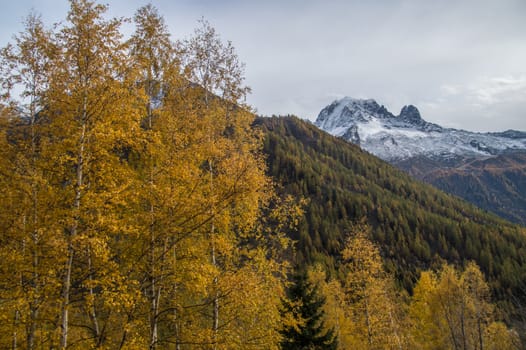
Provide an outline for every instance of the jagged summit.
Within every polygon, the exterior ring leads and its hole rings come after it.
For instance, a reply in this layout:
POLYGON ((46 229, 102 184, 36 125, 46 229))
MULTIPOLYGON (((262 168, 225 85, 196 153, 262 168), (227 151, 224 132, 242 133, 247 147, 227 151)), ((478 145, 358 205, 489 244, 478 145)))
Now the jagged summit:
POLYGON ((350 97, 346 97, 334 101, 321 111, 316 121, 316 125, 325 130, 328 130, 340 127, 345 127, 348 123, 365 122, 369 122, 376 118, 384 120, 391 120, 391 122, 399 124, 408 123, 414 125, 424 126, 431 124, 422 119, 420 113, 416 107, 412 105, 404 106, 398 116, 396 116, 386 109, 386 107, 377 103, 374 99, 357 99, 350 97))
POLYGON ((380 106, 374 99, 355 99, 350 97, 346 97, 333 102, 322 110, 317 118, 316 125, 324 130, 334 130, 341 131, 340 135, 349 127, 349 123, 356 121, 361 122, 366 122, 378 117, 383 118, 394 117, 384 106, 380 106))
POLYGON ((420 123, 424 120, 421 117, 419 110, 414 106, 412 105, 408 105, 403 107, 398 117, 403 120, 413 123, 420 123))
POLYGON ((373 99, 358 99, 346 97, 335 101, 321 110, 315 123, 321 129, 359 145, 364 149, 385 160, 399 160, 421 155, 443 158, 461 156, 489 156, 496 155, 509 150, 526 150, 526 133, 515 131, 509 131, 501 133, 476 133, 463 130, 445 129, 438 125, 425 121, 416 107, 412 105, 404 106, 397 117, 373 99))

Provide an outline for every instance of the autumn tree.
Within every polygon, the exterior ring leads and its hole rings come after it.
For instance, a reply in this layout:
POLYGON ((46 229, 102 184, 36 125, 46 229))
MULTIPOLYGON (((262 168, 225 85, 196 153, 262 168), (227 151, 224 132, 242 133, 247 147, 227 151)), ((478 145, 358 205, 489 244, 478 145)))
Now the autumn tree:
POLYGON ((340 280, 336 278, 329 279, 325 270, 322 265, 317 264, 308 269, 308 279, 311 284, 318 286, 320 295, 325 299, 325 303, 323 309, 325 315, 324 322, 326 329, 333 329, 335 336, 338 340, 338 349, 346 349, 353 348, 355 344, 353 331, 355 327, 352 322, 352 309, 348 304, 344 288, 340 280))
POLYGON ((243 103, 248 92, 250 92, 250 88, 244 85, 244 65, 240 61, 231 42, 223 43, 214 29, 207 20, 201 19, 191 38, 182 42, 180 47, 186 74, 191 81, 197 83, 204 89, 205 97, 205 103, 209 103, 210 99, 213 95, 220 97, 222 100, 236 104, 243 103))
POLYGON ((6 199, 0 205, 2 274, 8 278, 1 282, 2 346, 36 348, 145 348, 276 349, 279 341, 279 303, 284 294, 283 281, 286 272, 283 249, 290 249, 283 222, 296 221, 295 208, 275 202, 271 181, 266 177, 259 133, 252 126, 254 116, 243 102, 248 88, 243 85, 243 69, 230 43, 224 45, 208 23, 196 32, 196 36, 174 48, 162 18, 151 4, 139 9, 135 17, 136 31, 127 42, 120 33, 121 19, 106 19, 107 7, 88 0, 71 0, 67 21, 48 34, 34 17, 16 45, 4 51, 2 73, 5 102, 2 106, 0 184, 6 199), (24 96, 16 102, 9 94, 16 83, 23 88, 24 96))
POLYGON ((134 297, 128 298, 126 293, 126 284, 116 265, 111 252, 112 238, 125 235, 130 227, 123 222, 123 216, 128 199, 130 181, 133 177, 130 169, 123 159, 123 151, 131 146, 139 123, 138 114, 133 108, 134 104, 133 82, 127 81, 128 60, 119 29, 122 21, 118 19, 105 19, 106 6, 87 0, 71 0, 67 23, 57 34, 57 44, 61 52, 53 62, 55 67, 47 94, 48 105, 53 133, 53 165, 55 169, 54 185, 59 191, 63 204, 57 221, 62 224, 63 258, 56 262, 64 265, 61 274, 62 284, 61 311, 59 317, 60 347, 64 348, 83 339, 96 347, 115 340, 113 332, 122 332, 118 309, 124 304, 133 302, 134 297))
POLYGON ((405 346, 401 330, 400 311, 396 303, 396 294, 393 281, 385 271, 378 247, 369 239, 369 229, 365 226, 357 226, 353 230, 345 244, 342 254, 345 269, 347 273, 344 285, 354 327, 352 332, 355 336, 355 347, 367 349, 401 349, 405 346))
POLYGON ((55 268, 56 249, 54 237, 56 226, 51 219, 55 192, 49 186, 50 169, 47 160, 46 146, 48 137, 45 94, 49 85, 49 79, 52 68, 51 63, 56 52, 51 33, 45 29, 39 16, 33 13, 24 20, 25 29, 14 38, 15 42, 2 50, 2 81, 4 107, 2 111, 4 120, 2 127, 6 144, 3 148, 6 153, 2 158, 4 165, 11 163, 10 169, 2 175, 6 181, 2 186, 6 191, 3 223, 9 225, 4 228, 2 247, 6 256, 13 255, 16 260, 6 265, 6 269, 14 269, 4 275, 6 280, 15 283, 3 289, 15 293, 17 301, 9 311, 4 310, 5 315, 15 313, 17 321, 13 323, 24 328, 21 335, 13 338, 12 342, 29 349, 33 349, 49 340, 53 329, 49 314, 53 308, 52 297, 57 295, 57 282, 54 278, 55 268))
MULTIPOLYGON (((192 124, 188 128, 190 135, 186 142, 193 140, 200 146, 192 161, 198 169, 196 181, 203 194, 201 207, 207 211, 200 213, 203 225, 195 232, 201 233, 200 246, 207 247, 206 260, 201 260, 204 286, 203 295, 196 294, 192 296, 194 305, 202 305, 202 310, 192 315, 209 315, 205 318, 191 324, 199 325, 203 341, 210 341, 212 348, 223 348, 239 337, 236 330, 245 328, 232 322, 250 319, 241 305, 233 297, 239 292, 246 293, 250 285, 255 286, 257 280, 271 282, 269 271, 260 270, 262 259, 265 255, 262 244, 251 250, 243 248, 244 242, 253 242, 257 237, 258 217, 271 192, 268 180, 264 174, 264 164, 260 155, 260 139, 252 127, 253 116, 242 103, 248 89, 243 86, 243 71, 231 44, 224 45, 210 25, 204 21, 192 38, 180 43, 182 70, 188 85, 176 99, 183 101, 185 115, 179 117, 186 121, 189 115, 193 117, 192 124)), ((255 337, 256 328, 252 324, 250 332, 255 337)), ((263 305, 256 301, 258 308, 263 305)))
MULTIPOLYGON (((136 79, 139 86, 138 102, 142 107, 142 139, 136 167, 139 176, 137 185, 145 187, 142 191, 138 189, 140 207, 137 213, 140 219, 141 233, 138 240, 146 243, 139 246, 138 255, 141 268, 137 277, 141 284, 141 288, 148 301, 149 337, 149 349, 155 349, 159 343, 159 327, 164 311, 161 304, 165 294, 170 289, 168 279, 176 273, 168 268, 176 263, 169 260, 178 256, 174 246, 177 238, 174 234, 175 227, 168 222, 168 216, 173 215, 175 210, 169 198, 178 196, 177 190, 181 190, 174 182, 181 165, 175 158, 183 158, 182 153, 174 148, 178 141, 174 127, 175 118, 167 114, 167 101, 168 89, 178 89, 174 85, 179 77, 172 43, 164 20, 151 4, 138 9, 134 17, 136 28, 130 40, 130 52, 137 75, 136 79)), ((165 307, 175 309, 171 303, 165 307)))
POLYGON ((518 338, 516 334, 495 320, 494 305, 491 303, 489 289, 480 270, 477 265, 471 262, 466 267, 462 273, 451 266, 445 264, 437 274, 429 271, 423 271, 415 288, 410 307, 411 325, 411 331, 413 346, 425 349, 475 349, 479 350, 494 348, 498 341, 500 349, 514 349, 518 343, 518 338))

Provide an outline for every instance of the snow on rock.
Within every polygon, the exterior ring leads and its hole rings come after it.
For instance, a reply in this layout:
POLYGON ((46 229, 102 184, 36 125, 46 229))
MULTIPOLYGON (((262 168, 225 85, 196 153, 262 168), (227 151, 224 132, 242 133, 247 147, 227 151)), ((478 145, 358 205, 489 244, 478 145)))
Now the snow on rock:
POLYGON ((332 103, 320 111, 315 124, 320 128, 334 135, 360 145, 365 150, 385 160, 391 161, 405 159, 421 155, 444 158, 456 156, 491 156, 510 150, 526 150, 526 133, 512 130, 499 133, 476 133, 463 130, 447 129, 424 120, 415 106, 411 105, 403 107, 399 115, 395 116, 384 107, 372 99, 355 99, 348 96, 332 103))

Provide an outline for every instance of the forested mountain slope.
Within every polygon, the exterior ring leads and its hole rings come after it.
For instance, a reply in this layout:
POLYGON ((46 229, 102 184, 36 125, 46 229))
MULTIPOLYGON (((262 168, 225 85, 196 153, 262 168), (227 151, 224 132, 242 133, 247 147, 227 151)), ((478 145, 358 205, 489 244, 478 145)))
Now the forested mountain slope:
POLYGON ((446 192, 455 194, 483 209, 490 211, 508 220, 525 225, 526 221, 526 171, 526 151, 516 151, 481 159, 457 157, 447 163, 423 157, 417 157, 392 163, 417 178, 429 183, 446 192))
POLYGON ((258 118, 257 122, 265 132, 264 150, 267 154, 268 172, 283 186, 281 192, 307 199, 304 216, 298 232, 293 235, 297 242, 297 262, 322 261, 337 273, 341 244, 352 224, 360 220, 366 220, 373 228, 373 237, 381 247, 387 268, 396 273, 397 278, 406 289, 411 290, 420 270, 436 266, 444 260, 459 265, 471 260, 475 261, 485 273, 497 299, 512 309, 517 309, 510 304, 517 298, 526 301, 523 291, 526 275, 526 234, 524 229, 485 212, 453 196, 444 193, 430 186, 411 179, 408 175, 354 145, 325 133, 313 125, 294 117, 258 118))

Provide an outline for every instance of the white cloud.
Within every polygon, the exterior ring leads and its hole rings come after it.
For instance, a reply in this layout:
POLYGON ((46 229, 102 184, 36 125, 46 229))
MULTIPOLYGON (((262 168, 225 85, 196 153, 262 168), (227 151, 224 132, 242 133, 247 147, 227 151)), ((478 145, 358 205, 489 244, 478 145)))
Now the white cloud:
POLYGON ((440 88, 441 90, 446 96, 451 95, 457 95, 462 92, 461 86, 449 85, 445 84, 447 85, 442 85, 440 88))
POLYGON ((526 102, 526 74, 510 74, 505 76, 491 77, 484 77, 462 85, 445 84, 440 87, 443 96, 442 98, 443 102, 448 103, 455 99, 461 99, 471 105, 478 107, 485 107, 501 103, 526 102))
POLYGON ((475 105, 479 105, 483 106, 494 105, 500 103, 509 103, 526 101, 526 75, 509 75, 509 76, 486 78, 482 79, 473 86, 471 86, 467 93, 470 98, 472 98, 475 105))
POLYGON ((424 117, 429 116, 436 122, 449 127, 458 127, 475 131, 496 131, 508 129, 526 130, 526 120, 525 116, 526 106, 526 73, 515 73, 496 76, 482 77, 456 84, 447 83, 440 86, 439 92, 434 99, 426 101, 421 104, 424 113, 424 117))

